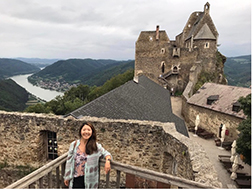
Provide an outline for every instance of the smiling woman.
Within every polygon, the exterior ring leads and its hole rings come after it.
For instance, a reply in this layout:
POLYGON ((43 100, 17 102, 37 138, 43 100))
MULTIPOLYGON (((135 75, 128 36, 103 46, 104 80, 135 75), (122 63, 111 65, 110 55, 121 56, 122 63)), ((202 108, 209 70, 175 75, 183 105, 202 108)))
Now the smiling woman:
POLYGON ((93 125, 89 122, 85 122, 80 126, 79 133, 80 139, 72 142, 69 149, 66 165, 64 180, 65 185, 71 188, 98 188, 98 173, 99 171, 98 166, 100 157, 106 157, 105 167, 105 171, 107 174, 110 170, 110 166, 111 154, 106 150, 100 144, 96 142, 96 131, 93 125))

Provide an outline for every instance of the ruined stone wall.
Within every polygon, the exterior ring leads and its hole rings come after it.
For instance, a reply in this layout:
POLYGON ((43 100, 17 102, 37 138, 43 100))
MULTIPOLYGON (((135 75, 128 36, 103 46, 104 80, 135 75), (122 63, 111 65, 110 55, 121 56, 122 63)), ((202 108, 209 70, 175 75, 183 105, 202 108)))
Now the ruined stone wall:
POLYGON ((103 118, 97 118, 85 117, 81 120, 77 120, 69 118, 63 118, 58 116, 39 114, 17 113, 0 111, 0 147, 1 153, 0 158, 0 162, 6 161, 10 164, 19 165, 24 165, 29 164, 36 167, 44 165, 47 161, 43 146, 43 131, 48 130, 53 131, 57 133, 58 153, 60 156, 68 150, 70 142, 78 138, 78 130, 83 121, 89 121, 93 123, 97 131, 98 140, 113 156, 114 160, 124 163, 150 169, 161 172, 170 172, 174 175, 202 182, 217 187, 221 187, 221 183, 217 180, 217 174, 214 168, 202 147, 188 138, 177 132, 173 123, 165 123, 146 121, 124 120, 114 120, 103 118), (167 164, 167 160, 172 160, 173 163, 167 164), (174 167, 171 171, 170 167, 174 167))
POLYGON ((161 63, 165 61, 165 72, 168 72, 170 68, 168 65, 169 55, 169 45, 167 41, 158 41, 154 40, 152 41, 140 41, 136 42, 135 63, 135 76, 138 76, 139 74, 143 74, 153 80, 157 83, 159 79, 157 79, 160 74, 162 74, 161 69, 161 63))
POLYGON ((191 51, 187 48, 180 48, 180 53, 179 57, 173 57, 173 48, 172 44, 166 42, 152 41, 136 42, 135 66, 135 76, 141 75, 143 74, 158 84, 162 85, 157 77, 172 70, 174 66, 179 66, 180 70, 178 75, 173 75, 167 78, 168 84, 171 87, 175 87, 176 91, 183 91, 187 84, 189 80, 189 71, 193 64, 194 65, 197 59, 198 55, 198 50, 191 51), (162 73, 161 67, 163 61, 165 65, 164 73, 162 73))

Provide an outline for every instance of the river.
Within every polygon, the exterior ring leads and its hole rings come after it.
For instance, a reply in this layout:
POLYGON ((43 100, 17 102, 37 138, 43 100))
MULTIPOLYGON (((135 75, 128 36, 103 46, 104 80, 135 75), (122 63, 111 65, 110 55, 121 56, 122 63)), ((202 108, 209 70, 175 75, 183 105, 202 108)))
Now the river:
POLYGON ((52 100, 53 99, 57 96, 60 95, 62 96, 64 94, 61 92, 59 92, 51 90, 41 88, 37 86, 35 86, 30 83, 29 83, 27 78, 33 74, 28 74, 24 75, 18 75, 10 77, 13 80, 18 84, 24 88, 30 93, 38 97, 43 100, 48 101, 52 100))

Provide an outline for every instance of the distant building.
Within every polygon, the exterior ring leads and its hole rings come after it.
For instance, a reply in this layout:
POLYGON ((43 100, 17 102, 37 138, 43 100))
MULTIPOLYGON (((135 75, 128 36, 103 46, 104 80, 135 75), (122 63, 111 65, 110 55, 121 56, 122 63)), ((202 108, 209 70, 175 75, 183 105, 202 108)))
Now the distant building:
POLYGON ((251 93, 251 89, 247 88, 232 86, 218 84, 212 83, 205 83, 194 95, 187 100, 187 104, 182 110, 185 121, 194 127, 194 123, 197 113, 200 117, 200 126, 208 131, 214 133, 218 137, 220 137, 220 133, 224 123, 228 131, 227 130, 225 141, 232 141, 237 139, 238 132, 237 128, 240 122, 246 117, 241 109, 240 104, 237 100, 241 97, 245 97, 251 93))
POLYGON ((170 40, 167 34, 164 30, 160 30, 159 26, 156 27, 156 31, 142 31, 139 36, 135 46, 135 76, 145 75, 146 76, 155 82, 170 90, 176 91, 183 92, 190 79, 195 82, 199 73, 203 71, 214 74, 216 83, 226 83, 225 79, 223 76, 223 70, 224 64, 219 64, 217 61, 217 49, 218 37, 219 35, 217 30, 210 15, 210 4, 206 2, 203 12, 198 11, 191 14, 182 32, 177 36, 175 41, 170 40), (194 74, 194 78, 189 79, 189 75, 193 72, 194 74))
POLYGON ((68 114, 64 117, 72 116, 76 118, 82 118, 83 116, 104 117, 111 119, 118 119, 141 120, 153 121, 166 122, 171 122, 175 123, 176 130, 182 134, 188 137, 188 132, 184 120, 173 114, 172 111, 170 96, 170 92, 154 82, 144 76, 140 76, 140 77, 130 81, 119 87, 103 95, 68 114))

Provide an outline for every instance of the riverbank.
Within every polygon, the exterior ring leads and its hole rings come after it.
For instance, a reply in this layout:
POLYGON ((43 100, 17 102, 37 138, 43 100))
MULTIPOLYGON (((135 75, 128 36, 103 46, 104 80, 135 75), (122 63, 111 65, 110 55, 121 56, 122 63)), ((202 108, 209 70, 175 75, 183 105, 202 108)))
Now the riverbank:
POLYGON ((26 74, 24 75, 18 75, 10 77, 10 79, 11 79, 17 83, 19 85, 26 89, 26 91, 35 96, 39 99, 45 101, 50 101, 58 96, 63 96, 64 94, 64 93, 53 90, 50 90, 46 89, 36 86, 35 86, 28 82, 28 77, 33 74, 26 74))

